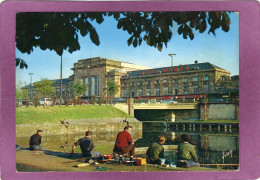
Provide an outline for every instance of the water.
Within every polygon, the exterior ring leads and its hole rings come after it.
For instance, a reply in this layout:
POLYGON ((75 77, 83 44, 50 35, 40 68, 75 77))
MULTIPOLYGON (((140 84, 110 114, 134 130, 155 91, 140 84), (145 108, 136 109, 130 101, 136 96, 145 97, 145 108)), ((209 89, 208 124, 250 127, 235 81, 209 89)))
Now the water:
MULTIPOLYGON (((174 129, 169 129, 168 125, 163 126, 156 123, 150 123, 152 122, 147 123, 143 122, 143 138, 137 141, 137 145, 143 146, 148 146, 153 141, 160 135, 167 137, 167 141, 166 141, 165 145, 178 145, 181 141, 181 134, 188 134, 190 137, 190 143, 195 145, 198 158, 200 164, 239 164, 239 140, 238 129, 231 132, 219 131, 210 131, 206 129, 202 131, 198 131, 180 130, 178 131, 174 129)), ((176 151, 172 151, 168 152, 166 150, 165 155, 168 159, 175 160, 176 158, 176 151)), ((221 168, 228 169, 237 170, 239 166, 229 166, 221 165, 221 168)))
MULTIPOLYGON (((196 145, 196 152, 199 159, 199 164, 239 164, 239 138, 238 133, 225 132, 217 131, 190 131, 186 130, 182 131, 177 131, 173 129, 169 129, 167 125, 165 126, 158 126, 158 123, 147 123, 143 122, 143 132, 135 131, 132 137, 135 143, 135 147, 146 147, 150 145, 160 135, 164 135, 167 139, 165 145, 176 145, 181 142, 180 136, 183 134, 188 134, 190 137, 190 143, 196 145)), ((71 148, 76 141, 80 138, 84 137, 84 134, 75 134, 71 135, 49 136, 43 136, 42 142, 42 146, 49 150, 56 150, 63 152, 71 152, 71 148)), ((101 146, 108 147, 107 154, 112 153, 112 148, 115 142, 116 136, 118 132, 114 132, 112 133, 101 133, 97 134, 93 133, 93 139, 95 143, 96 147, 101 146)), ((18 145, 22 147, 28 147, 29 137, 17 137, 16 140, 18 145)), ((166 151, 165 155, 167 159, 174 160, 176 159, 176 150, 172 151, 166 151)), ((221 168, 234 170, 238 170, 238 166, 227 166, 221 165, 221 168)))

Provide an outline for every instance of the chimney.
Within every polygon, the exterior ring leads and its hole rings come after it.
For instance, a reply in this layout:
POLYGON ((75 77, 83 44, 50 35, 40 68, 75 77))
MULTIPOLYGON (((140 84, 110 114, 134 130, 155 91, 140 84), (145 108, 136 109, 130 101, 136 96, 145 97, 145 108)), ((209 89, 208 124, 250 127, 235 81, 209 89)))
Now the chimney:
POLYGON ((198 64, 198 60, 195 60, 195 64, 198 64))

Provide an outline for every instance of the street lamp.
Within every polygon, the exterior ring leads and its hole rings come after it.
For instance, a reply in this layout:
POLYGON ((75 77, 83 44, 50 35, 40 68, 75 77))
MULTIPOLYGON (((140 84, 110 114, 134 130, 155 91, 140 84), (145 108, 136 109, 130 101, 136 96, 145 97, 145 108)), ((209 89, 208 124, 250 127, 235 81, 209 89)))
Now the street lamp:
POLYGON ((62 56, 61 54, 61 58, 60 71, 60 97, 59 100, 60 98, 60 103, 59 103, 61 106, 62 102, 62 56))
POLYGON ((30 80, 30 84, 31 94, 30 98, 32 99, 32 77, 33 73, 29 73, 30 77, 31 76, 30 80))
POLYGON ((175 54, 169 54, 167 55, 171 56, 171 66, 173 66, 173 56, 177 55, 175 54))

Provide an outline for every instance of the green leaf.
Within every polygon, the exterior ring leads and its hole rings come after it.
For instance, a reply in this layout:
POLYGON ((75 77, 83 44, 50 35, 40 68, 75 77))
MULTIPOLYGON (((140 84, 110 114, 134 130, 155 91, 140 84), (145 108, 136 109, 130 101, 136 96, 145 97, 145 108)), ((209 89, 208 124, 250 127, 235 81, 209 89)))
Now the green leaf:
POLYGON ((133 42, 133 46, 136 47, 137 47, 137 38, 135 38, 133 42))
POLYGON ((194 35, 193 32, 191 32, 190 31, 189 36, 192 41, 194 39, 194 35))
POLYGON ((133 40, 133 36, 131 36, 127 41, 129 47, 131 45, 133 40))
POLYGON ((99 37, 95 29, 93 28, 90 32, 90 37, 93 43, 97 45, 99 45, 100 44, 99 37))
POLYGON ((180 36, 183 32, 183 25, 181 25, 178 29, 178 33, 180 36))

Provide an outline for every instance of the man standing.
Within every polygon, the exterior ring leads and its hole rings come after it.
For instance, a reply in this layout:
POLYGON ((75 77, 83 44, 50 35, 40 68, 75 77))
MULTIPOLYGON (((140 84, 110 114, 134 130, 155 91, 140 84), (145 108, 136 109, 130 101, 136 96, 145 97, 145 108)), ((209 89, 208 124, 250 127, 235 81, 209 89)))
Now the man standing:
POLYGON ((41 130, 37 130, 37 133, 31 136, 29 143, 30 147, 30 150, 39 150, 43 151, 46 149, 44 148, 41 146, 40 147, 43 131, 41 130))
POLYGON ((119 154, 125 154, 130 153, 130 160, 134 159, 133 158, 135 149, 134 144, 131 137, 132 131, 132 127, 130 126, 125 126, 124 129, 124 131, 118 133, 113 152, 119 154))
POLYGON ((94 152, 94 146, 95 148, 93 140, 91 139, 92 133, 91 131, 86 131, 85 137, 80 139, 76 142, 74 144, 72 148, 72 152, 71 153, 73 154, 75 149, 79 144, 80 146, 83 157, 93 157, 100 156, 101 154, 97 152, 94 152))
POLYGON ((165 143, 166 139, 164 136, 159 136, 158 141, 151 144, 146 153, 146 154, 148 157, 148 163, 154 164, 158 164, 158 165, 162 164, 161 159, 162 158, 164 158, 164 147, 162 145, 165 143))
POLYGON ((189 137, 187 134, 183 134, 182 136, 181 134, 182 144, 181 142, 178 146, 178 152, 177 156, 178 162, 177 166, 183 167, 199 167, 198 158, 195 151, 194 147, 190 144, 188 143, 189 137))

